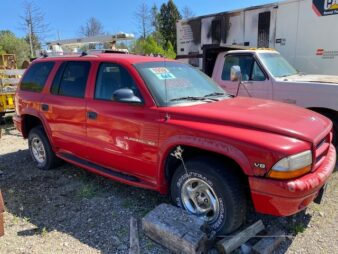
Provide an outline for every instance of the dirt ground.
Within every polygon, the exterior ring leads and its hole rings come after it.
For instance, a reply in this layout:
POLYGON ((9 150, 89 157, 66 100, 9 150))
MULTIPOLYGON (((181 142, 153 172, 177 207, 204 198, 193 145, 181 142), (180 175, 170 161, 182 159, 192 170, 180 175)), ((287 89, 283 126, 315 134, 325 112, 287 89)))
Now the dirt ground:
MULTIPOLYGON (((5 215, 5 236, 0 238, 0 253, 97 253, 128 253, 129 243, 129 220, 132 215, 139 220, 149 211, 162 202, 169 202, 168 198, 162 196, 154 192, 121 184, 87 172, 82 169, 66 163, 55 170, 47 171, 38 170, 34 165, 30 157, 26 142, 10 123, 3 127, 3 134, 0 140, 0 186, 5 202, 6 210, 5 215)), ((253 211, 249 211, 247 225, 261 218, 267 228, 282 229, 289 237, 274 253, 338 253, 338 175, 337 170, 331 177, 324 200, 321 205, 313 204, 305 211, 293 216, 285 218, 280 218, 255 214, 253 211)), ((170 253, 150 240, 140 232, 141 253, 170 253)))

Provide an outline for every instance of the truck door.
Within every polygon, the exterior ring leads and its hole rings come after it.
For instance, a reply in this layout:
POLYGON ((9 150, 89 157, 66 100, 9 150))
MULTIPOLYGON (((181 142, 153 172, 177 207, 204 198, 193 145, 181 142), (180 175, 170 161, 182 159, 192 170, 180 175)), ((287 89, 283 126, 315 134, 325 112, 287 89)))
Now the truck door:
POLYGON ((218 71, 214 73, 213 78, 225 91, 233 95, 236 95, 238 86, 238 81, 230 81, 230 75, 231 67, 236 65, 240 66, 243 80, 240 86, 238 95, 241 96, 263 98, 268 99, 272 99, 272 83, 269 79, 263 68, 254 56, 253 54, 247 53, 233 53, 225 55, 222 62, 222 53, 217 62, 218 67, 218 71))
POLYGON ((117 89, 128 88, 133 90, 134 94, 142 100, 141 92, 136 82, 128 69, 121 64, 109 62, 102 62, 97 69, 97 75, 93 85, 93 98, 87 101, 87 137, 89 144, 87 157, 89 161, 114 171, 118 171, 122 173, 137 175, 143 178, 152 178, 157 174, 155 173, 158 151, 158 142, 159 124, 157 123, 158 113, 141 103, 139 104, 113 101, 113 94, 117 89))
POLYGON ((54 145, 63 149, 61 152, 71 153, 79 157, 85 158, 86 154, 85 149, 82 148, 86 145, 86 129, 85 96, 87 81, 90 69, 90 61, 65 61, 60 66, 53 80, 51 88, 51 93, 46 95, 43 100, 41 107, 43 113, 50 128, 54 145))

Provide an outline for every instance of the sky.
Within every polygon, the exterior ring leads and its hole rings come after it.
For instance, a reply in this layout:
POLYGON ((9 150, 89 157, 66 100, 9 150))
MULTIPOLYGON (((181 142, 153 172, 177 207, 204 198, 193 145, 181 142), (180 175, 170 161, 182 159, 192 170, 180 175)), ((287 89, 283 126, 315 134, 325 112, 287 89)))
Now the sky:
MULTIPOLYGON (((45 39, 47 41, 56 40, 59 34, 61 39, 75 38, 80 37, 79 31, 81 26, 85 24, 90 17, 96 17, 103 25, 104 31, 111 34, 114 34, 119 32, 132 33, 138 36, 138 25, 135 17, 135 13, 137 9, 142 3, 146 3, 150 7, 156 4, 158 8, 168 0, 123 0, 119 1, 115 0, 59 0, 55 1, 45 0, 32 0, 40 9, 44 14, 46 23, 49 25, 49 31, 45 39)), ((186 6, 189 7, 196 16, 204 15, 258 5, 274 2, 273 0, 216 0, 173 0, 180 11, 186 6)), ((24 36, 24 32, 21 27, 22 19, 19 17, 23 15, 22 5, 23 7, 23 0, 1 0, 0 30, 10 30, 20 37, 24 36)))

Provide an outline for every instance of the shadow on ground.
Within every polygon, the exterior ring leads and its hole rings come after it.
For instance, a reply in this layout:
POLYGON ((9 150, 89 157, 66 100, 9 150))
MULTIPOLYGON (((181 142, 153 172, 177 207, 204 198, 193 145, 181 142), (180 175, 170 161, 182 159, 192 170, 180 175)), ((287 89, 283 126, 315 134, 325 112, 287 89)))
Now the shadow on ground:
MULTIPOLYGON (((99 250, 104 253, 109 253, 118 251, 125 252, 129 244, 129 221, 131 216, 140 219, 158 204, 170 201, 155 192, 125 185, 92 174, 66 163, 57 169, 49 171, 37 170, 31 160, 28 149, 0 156, 0 184, 7 212, 24 219, 35 225, 36 228, 20 231, 16 234, 21 237, 44 234, 54 230, 71 235, 83 243, 99 250)), ((149 245, 148 240, 141 234, 141 245, 149 245)), ((156 250, 157 246, 152 246, 156 250)))

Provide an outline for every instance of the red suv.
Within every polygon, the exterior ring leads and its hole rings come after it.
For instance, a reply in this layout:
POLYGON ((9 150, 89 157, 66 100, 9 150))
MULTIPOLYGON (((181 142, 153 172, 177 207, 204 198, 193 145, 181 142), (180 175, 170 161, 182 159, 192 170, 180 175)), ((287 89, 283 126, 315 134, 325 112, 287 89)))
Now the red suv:
POLYGON ((331 121, 321 115, 299 107, 271 101, 230 96, 201 72, 188 65, 159 58, 117 54, 97 54, 84 56, 48 57, 35 60, 26 72, 16 94, 16 114, 14 121, 17 128, 28 141, 30 153, 38 168, 49 169, 56 166, 60 158, 90 171, 121 182, 158 191, 163 194, 170 193, 175 204, 205 219, 213 229, 221 233, 228 233, 238 228, 245 218, 246 201, 251 199, 257 212, 279 216, 291 215, 303 209, 316 198, 320 199, 325 185, 335 166, 336 152, 332 144, 331 121))

